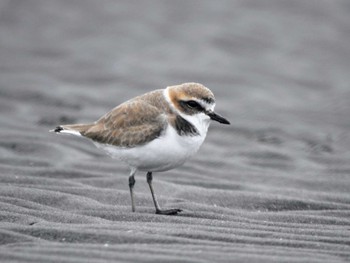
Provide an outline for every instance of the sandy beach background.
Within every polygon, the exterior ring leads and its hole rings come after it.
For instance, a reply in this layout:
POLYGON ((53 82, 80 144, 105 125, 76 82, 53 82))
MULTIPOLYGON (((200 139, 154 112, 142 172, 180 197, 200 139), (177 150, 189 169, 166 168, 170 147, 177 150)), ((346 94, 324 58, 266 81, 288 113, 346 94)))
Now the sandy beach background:
POLYGON ((350 262, 350 256, 350 23, 350 2, 346 0, 266 0, 179 1, 51 0, 0 0, 0 262, 350 262), (217 98, 216 110, 233 122, 229 127, 213 123, 205 143, 196 156, 182 167, 168 172, 154 174, 154 184, 161 206, 183 208, 184 212, 177 216, 156 216, 144 173, 136 176, 136 213, 130 213, 127 167, 103 154, 88 141, 70 136, 60 136, 47 132, 58 124, 93 121, 123 101, 148 91, 189 81, 200 82, 212 89, 217 98))

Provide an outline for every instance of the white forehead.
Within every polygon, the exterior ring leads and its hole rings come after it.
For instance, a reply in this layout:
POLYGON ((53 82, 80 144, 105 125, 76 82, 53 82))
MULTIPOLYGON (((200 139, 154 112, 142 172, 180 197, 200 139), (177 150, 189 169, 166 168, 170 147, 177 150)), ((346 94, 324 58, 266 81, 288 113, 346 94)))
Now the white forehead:
POLYGON ((210 103, 204 100, 196 98, 193 98, 193 100, 194 100, 200 104, 204 109, 209 110, 214 110, 216 104, 214 103, 216 102, 212 102, 210 103))

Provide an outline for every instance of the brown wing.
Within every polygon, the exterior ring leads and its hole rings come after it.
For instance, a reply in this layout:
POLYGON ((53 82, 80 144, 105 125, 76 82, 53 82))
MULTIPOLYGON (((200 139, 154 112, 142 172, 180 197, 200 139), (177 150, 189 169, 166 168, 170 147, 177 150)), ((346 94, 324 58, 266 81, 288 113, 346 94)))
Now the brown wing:
POLYGON ((80 131, 82 135, 100 143, 110 144, 121 147, 133 147, 144 144, 153 140, 160 136, 167 126, 166 115, 160 111, 157 107, 153 106, 146 102, 141 100, 134 100, 122 104, 111 111, 102 117, 93 125, 84 131, 80 131))

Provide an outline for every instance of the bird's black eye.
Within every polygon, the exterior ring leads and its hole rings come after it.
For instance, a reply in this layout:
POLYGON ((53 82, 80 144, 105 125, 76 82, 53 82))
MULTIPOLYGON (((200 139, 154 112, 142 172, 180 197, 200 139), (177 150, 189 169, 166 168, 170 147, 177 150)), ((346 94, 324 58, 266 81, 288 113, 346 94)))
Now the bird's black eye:
POLYGON ((191 108, 202 109, 201 105, 195 101, 191 100, 190 100, 185 103, 191 108))

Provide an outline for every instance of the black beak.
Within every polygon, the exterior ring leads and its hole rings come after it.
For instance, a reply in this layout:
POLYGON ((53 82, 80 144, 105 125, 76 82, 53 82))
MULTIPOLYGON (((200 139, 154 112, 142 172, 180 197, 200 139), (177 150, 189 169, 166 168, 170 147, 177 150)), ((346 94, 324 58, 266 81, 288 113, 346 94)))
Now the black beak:
POLYGON ((230 124, 230 122, 226 119, 218 114, 212 111, 208 111, 210 112, 207 112, 207 114, 210 118, 210 119, 218 122, 224 124, 230 124))

